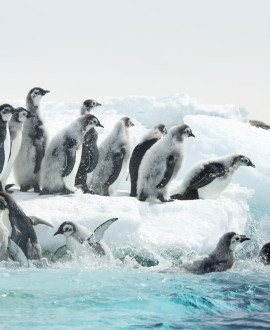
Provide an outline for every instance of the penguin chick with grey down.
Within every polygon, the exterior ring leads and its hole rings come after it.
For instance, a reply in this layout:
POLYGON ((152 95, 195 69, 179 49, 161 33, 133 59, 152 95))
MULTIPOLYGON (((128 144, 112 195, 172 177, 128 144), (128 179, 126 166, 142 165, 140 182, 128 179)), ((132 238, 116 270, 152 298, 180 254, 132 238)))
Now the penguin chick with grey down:
POLYGON ((106 243, 102 240, 105 232, 118 218, 113 218, 106 221, 96 228, 93 233, 89 229, 84 226, 77 223, 66 221, 61 224, 58 229, 54 236, 62 234, 66 237, 66 245, 62 246, 54 253, 52 257, 52 261, 56 261, 57 259, 61 258, 67 254, 67 251, 74 253, 81 256, 90 251, 92 254, 99 256, 107 256, 110 260, 114 260, 112 254, 109 248, 106 243))
POLYGON ((81 159, 82 144, 85 133, 93 127, 99 126, 103 127, 95 116, 88 114, 80 117, 74 121, 66 128, 59 132, 52 140, 49 145, 42 163, 41 172, 41 182, 42 190, 41 195, 58 193, 63 194, 67 194, 75 192, 75 179, 81 159))
POLYGON ((173 199, 186 200, 217 198, 220 194, 230 183, 234 172, 241 166, 248 166, 255 167, 255 166, 248 157, 238 154, 235 154, 199 162, 193 166, 184 178, 183 181, 178 189, 178 193, 170 197, 173 199))
POLYGON ((99 146, 99 158, 98 163, 94 171, 90 186, 94 194, 106 196, 113 196, 122 178, 126 171, 131 153, 131 147, 128 129, 134 125, 128 117, 122 117, 116 124, 111 132, 99 146))
POLYGON ((227 232, 220 238, 218 243, 215 249, 208 255, 200 257, 190 261, 185 262, 180 266, 180 270, 184 270, 191 273, 199 275, 212 272, 221 272, 226 271, 232 268, 235 262, 235 255, 234 251, 237 246, 245 241, 251 239, 244 235, 240 235, 233 232, 227 232))
POLYGON ((159 199, 161 202, 165 202, 169 201, 168 190, 169 184, 176 176, 181 167, 184 156, 184 151, 183 142, 184 138, 194 136, 189 126, 185 125, 179 125, 171 128, 165 137, 154 144, 145 154, 140 165, 139 170, 137 186, 137 193, 139 201, 144 201, 150 197, 159 199))

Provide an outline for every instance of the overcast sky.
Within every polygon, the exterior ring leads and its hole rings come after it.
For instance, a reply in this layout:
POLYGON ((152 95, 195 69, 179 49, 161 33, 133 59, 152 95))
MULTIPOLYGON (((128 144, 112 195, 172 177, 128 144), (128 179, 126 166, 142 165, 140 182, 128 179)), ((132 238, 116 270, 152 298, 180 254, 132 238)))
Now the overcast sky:
POLYGON ((48 0, 44 1, 30 0, 0 0, 0 99, 24 99, 29 89, 36 86, 51 90, 45 101, 83 101, 88 98, 135 95, 150 96, 164 96, 176 93, 186 93, 203 103, 214 104, 223 104, 232 103, 244 106, 251 112, 250 119, 259 119, 270 122, 270 0, 96 0, 48 0))

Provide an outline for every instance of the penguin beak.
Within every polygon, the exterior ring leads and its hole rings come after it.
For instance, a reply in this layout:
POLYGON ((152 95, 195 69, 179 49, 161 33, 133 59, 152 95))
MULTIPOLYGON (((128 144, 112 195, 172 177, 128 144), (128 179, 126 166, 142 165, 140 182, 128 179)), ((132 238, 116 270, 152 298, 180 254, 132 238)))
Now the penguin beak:
POLYGON ((32 114, 28 114, 27 117, 28 118, 34 117, 36 116, 32 114))
POLYGON ((240 243, 242 243, 247 240, 250 240, 250 238, 249 238, 244 235, 240 235, 240 243))
POLYGON ((104 128, 105 127, 101 124, 99 123, 95 126, 100 127, 104 128))
POLYGON ((195 137, 195 135, 191 132, 190 131, 189 138, 190 136, 195 137))
POLYGON ((248 166, 250 166, 254 168, 255 168, 255 165, 250 161, 248 164, 248 166))
POLYGON ((43 96, 47 94, 47 93, 51 93, 50 92, 49 90, 44 90, 41 92, 41 96, 42 94, 43 96))
POLYGON ((58 230, 54 235, 55 236, 61 234, 62 234, 62 232, 58 230))
POLYGON ((100 103, 96 103, 96 106, 101 106, 101 104, 100 103))

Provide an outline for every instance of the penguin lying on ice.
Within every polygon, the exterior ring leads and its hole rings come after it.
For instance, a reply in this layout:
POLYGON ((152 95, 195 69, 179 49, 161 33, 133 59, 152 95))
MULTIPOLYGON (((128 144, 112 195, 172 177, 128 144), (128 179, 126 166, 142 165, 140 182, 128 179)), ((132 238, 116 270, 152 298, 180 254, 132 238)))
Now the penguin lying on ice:
POLYGON ((108 256, 111 261, 113 258, 112 253, 107 245, 102 239, 106 230, 108 229, 111 224, 118 220, 118 218, 113 218, 106 221, 96 228, 93 233, 89 229, 82 225, 72 222, 67 221, 62 223, 54 235, 63 234, 66 238, 66 245, 61 247, 54 253, 52 257, 52 261, 55 261, 65 255, 67 251, 74 253, 78 255, 84 255, 88 250, 98 256, 108 256))
POLYGON ((194 274, 201 275, 206 273, 215 272, 220 272, 228 270, 232 268, 235 262, 235 256, 234 251, 237 246, 245 241, 251 239, 243 235, 239 235, 234 232, 228 232, 221 237, 215 249, 208 255, 199 257, 184 263, 180 266, 180 270, 181 269, 194 274))
POLYGON ((247 166, 256 167, 249 158, 242 155, 229 155, 215 159, 202 161, 194 165, 184 178, 182 183, 178 189, 179 192, 171 197, 172 199, 187 200, 217 198, 220 194, 230 183, 234 172, 241 166, 247 166))

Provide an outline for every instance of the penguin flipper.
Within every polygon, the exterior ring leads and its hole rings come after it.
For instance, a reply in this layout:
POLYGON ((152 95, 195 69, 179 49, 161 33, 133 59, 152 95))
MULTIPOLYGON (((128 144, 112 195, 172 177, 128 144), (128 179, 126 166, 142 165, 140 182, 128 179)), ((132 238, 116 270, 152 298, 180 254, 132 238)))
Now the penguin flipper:
POLYGON ((65 158, 66 162, 62 173, 62 177, 65 177, 69 175, 72 171, 74 167, 76 160, 76 150, 74 147, 76 146, 77 142, 75 139, 68 139, 65 144, 64 146, 65 148, 65 158))
POLYGON ((126 152, 124 148, 121 148, 120 150, 113 154, 113 170, 107 181, 105 185, 108 186, 109 186, 115 182, 119 175, 122 169, 122 166, 124 158, 126 152))
POLYGON ((45 146, 43 142, 41 145, 37 145, 36 148, 36 160, 35 165, 34 174, 38 173, 40 171, 42 159, 44 158, 45 152, 45 146))
POLYGON ((226 173, 225 166, 224 168, 223 164, 217 163, 211 163, 206 165, 202 171, 193 177, 191 181, 189 186, 194 189, 198 189, 205 186, 209 184, 217 178, 220 177, 224 176, 226 173))
POLYGON ((5 156, 4 143, 1 143, 0 146, 0 173, 2 173, 5 161, 5 156))
POLYGON ((97 147, 92 147, 90 150, 90 162, 89 166, 87 170, 87 173, 91 173, 95 168, 97 166, 99 155, 99 151, 97 147))
POLYGON ((29 266, 28 261, 25 255, 21 249, 13 240, 9 239, 8 242, 8 249, 10 253, 14 259, 14 260, 19 262, 21 266, 29 266))
POLYGON ((34 216, 29 216, 30 222, 31 220, 32 225, 37 225, 41 224, 46 225, 50 227, 54 228, 54 226, 50 224, 50 223, 38 217, 34 216))
POLYGON ((117 218, 113 218, 106 221, 96 228, 93 233, 87 240, 88 243, 90 244, 94 244, 99 242, 103 237, 105 232, 109 227, 109 226, 117 220, 119 219, 117 218))
POLYGON ((56 262, 57 260, 63 258, 66 254, 67 256, 67 252, 66 245, 65 245, 63 246, 62 246, 55 251, 52 256, 51 259, 52 262, 56 262))
POLYGON ((155 187, 158 189, 163 188, 167 185, 171 178, 174 170, 176 161, 174 157, 171 155, 167 158, 166 163, 166 170, 164 174, 164 176, 160 183, 155 187))

